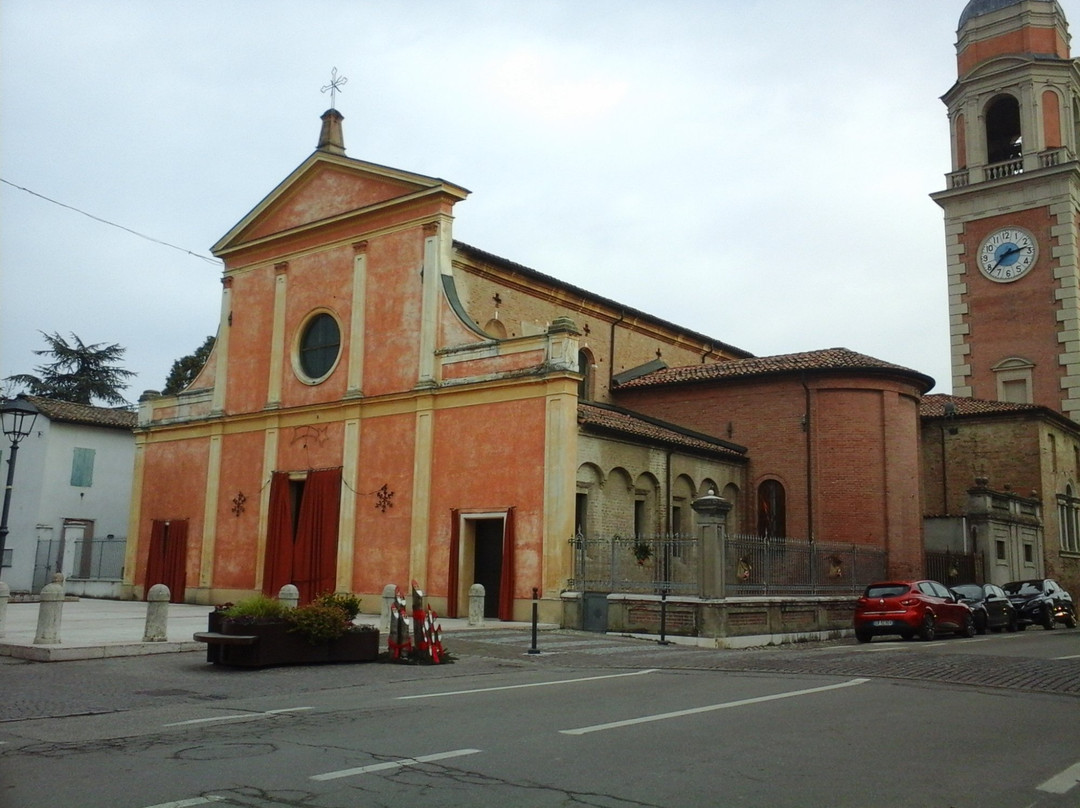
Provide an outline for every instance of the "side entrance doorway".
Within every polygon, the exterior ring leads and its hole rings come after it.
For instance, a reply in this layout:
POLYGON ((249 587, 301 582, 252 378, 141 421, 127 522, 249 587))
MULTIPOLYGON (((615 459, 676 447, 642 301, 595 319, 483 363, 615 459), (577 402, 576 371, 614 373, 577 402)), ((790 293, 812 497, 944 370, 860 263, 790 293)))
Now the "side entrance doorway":
POLYGON ((485 592, 484 618, 498 618, 503 558, 503 519, 479 519, 472 522, 474 529, 474 545, 473 582, 483 585, 485 592))
POLYGON ((513 620, 514 577, 514 507, 505 511, 465 513, 456 510, 452 512, 453 526, 451 538, 450 567, 448 582, 448 617, 468 614, 468 591, 473 584, 481 584, 485 589, 484 618, 513 620))

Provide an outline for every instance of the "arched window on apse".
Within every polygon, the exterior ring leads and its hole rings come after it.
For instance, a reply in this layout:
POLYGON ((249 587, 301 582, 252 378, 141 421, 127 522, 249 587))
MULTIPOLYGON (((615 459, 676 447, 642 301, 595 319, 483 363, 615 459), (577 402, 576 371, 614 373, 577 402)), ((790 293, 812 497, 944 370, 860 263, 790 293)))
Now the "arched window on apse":
POLYGON ((786 497, 783 485, 777 480, 770 479, 762 482, 758 487, 757 506, 757 531, 759 536, 780 537, 786 536, 786 497))
POLYGON ((593 401, 593 358, 588 350, 584 349, 578 351, 578 371, 582 377, 579 383, 578 392, 579 400, 584 402, 593 401))
POLYGON ((986 124, 986 136, 987 162, 993 164, 1018 159, 1022 154, 1022 138, 1019 103, 1013 96, 1003 95, 996 98, 987 109, 985 118, 986 124))

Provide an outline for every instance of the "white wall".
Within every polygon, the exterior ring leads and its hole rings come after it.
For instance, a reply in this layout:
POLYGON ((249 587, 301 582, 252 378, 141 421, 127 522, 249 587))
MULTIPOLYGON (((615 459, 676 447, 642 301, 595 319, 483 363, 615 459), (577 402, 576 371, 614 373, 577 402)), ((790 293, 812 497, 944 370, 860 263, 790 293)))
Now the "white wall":
MULTIPOLYGON (((38 538, 61 539, 65 519, 94 520, 94 537, 126 536, 132 484, 134 456, 134 437, 130 431, 86 425, 50 421, 39 414, 33 433, 20 444, 13 487, 7 546, 13 550, 12 567, 3 569, 0 576, 14 592, 31 590, 38 538), (88 487, 70 485, 74 448, 95 450, 92 484, 88 487)), ((60 563, 62 572, 69 577, 73 570, 75 546, 69 541, 60 563)), ((52 564, 58 563, 55 544, 52 564)))

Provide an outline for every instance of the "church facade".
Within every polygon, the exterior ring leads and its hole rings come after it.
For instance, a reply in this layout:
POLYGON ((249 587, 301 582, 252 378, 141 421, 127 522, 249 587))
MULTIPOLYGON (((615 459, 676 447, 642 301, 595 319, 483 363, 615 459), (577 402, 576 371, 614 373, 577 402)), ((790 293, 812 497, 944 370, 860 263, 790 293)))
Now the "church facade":
POLYGON ((582 538, 696 533, 693 501, 714 492, 726 502, 726 532, 846 545, 882 553, 882 574, 903 579, 925 575, 924 518, 952 520, 964 535, 934 537, 971 552, 964 520, 971 501, 1016 503, 1023 529, 1005 557, 993 556, 980 577, 1051 575, 1080 590, 1080 478, 1080 311, 1077 233, 1080 224, 1080 73, 1069 55, 1066 19, 1054 0, 970 0, 959 21, 957 82, 944 97, 950 119, 952 166, 945 190, 932 195, 945 212, 954 395, 926 397, 934 381, 923 374, 839 347, 764 358, 453 239, 454 208, 469 195, 459 184, 346 157, 341 113, 326 111, 316 150, 213 247, 225 265, 217 345, 198 378, 178 396, 145 395, 140 407, 126 584, 133 597, 162 581, 180 601, 214 604, 294 582, 305 599, 328 590, 355 592, 373 612, 386 585, 419 582, 440 614, 464 614, 470 585, 484 584, 491 618, 526 619, 535 593, 544 620, 560 623, 582 538))
POLYGON ((666 406, 676 368, 751 367, 748 352, 453 240, 453 209, 469 192, 455 184, 346 157, 340 113, 325 112, 317 149, 213 247, 225 264, 218 342, 198 378, 178 396, 145 395, 140 406, 127 586, 138 597, 154 583, 167 583, 176 600, 214 604, 294 582, 305 599, 328 590, 356 592, 374 612, 385 585, 419 582, 440 614, 464 614, 470 584, 484 583, 491 617, 526 619, 536 591, 544 620, 560 621, 560 600, 574 574, 571 538, 586 536, 692 533, 692 500, 714 491, 731 504, 726 528, 735 534, 777 530, 760 506, 782 496, 788 521, 782 534, 839 541, 885 550, 894 574, 913 574, 919 566, 918 399, 933 382, 921 374, 842 350, 766 364, 763 372, 709 385, 686 382, 708 417, 666 406))

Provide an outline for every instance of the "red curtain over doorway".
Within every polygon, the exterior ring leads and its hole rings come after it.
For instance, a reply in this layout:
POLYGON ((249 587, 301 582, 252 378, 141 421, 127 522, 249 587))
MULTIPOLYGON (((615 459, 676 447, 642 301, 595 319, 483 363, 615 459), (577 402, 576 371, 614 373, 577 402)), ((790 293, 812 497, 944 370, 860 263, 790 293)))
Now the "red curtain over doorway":
POLYGON ((303 481, 294 481, 302 487, 298 510, 293 509, 293 484, 289 472, 276 472, 272 475, 263 582, 263 593, 275 597, 283 585, 291 583, 298 587, 301 603, 311 602, 315 595, 335 589, 342 472, 340 468, 309 471, 303 481))
POLYGON ((187 539, 188 520, 153 520, 148 555, 144 599, 152 586, 159 583, 168 586, 170 591, 170 602, 184 603, 186 583, 187 539))
POLYGON ((502 565, 500 572, 500 580, 498 616, 500 620, 509 621, 513 619, 514 579, 514 557, 515 537, 514 514, 516 508, 512 507, 507 510, 504 520, 503 533, 502 565))

